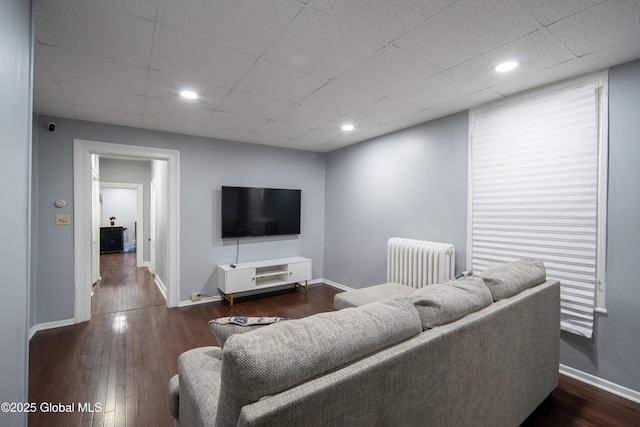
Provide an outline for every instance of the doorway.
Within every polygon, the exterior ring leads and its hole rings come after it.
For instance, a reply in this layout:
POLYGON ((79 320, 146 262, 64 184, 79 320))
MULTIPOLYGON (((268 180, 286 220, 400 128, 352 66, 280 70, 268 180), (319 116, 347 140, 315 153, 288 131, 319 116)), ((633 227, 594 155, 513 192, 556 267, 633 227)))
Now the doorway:
POLYGON ((99 214, 101 226, 106 226, 110 224, 110 217, 114 217, 117 224, 123 226, 123 248, 125 252, 136 252, 136 267, 144 267, 144 262, 145 246, 143 242, 143 237, 145 232, 146 226, 144 218, 143 184, 106 182, 101 181, 99 185, 100 189, 100 199, 99 214))
POLYGON ((164 161, 166 173, 165 195, 167 202, 167 208, 164 214, 166 235, 159 250, 166 254, 162 270, 155 272, 162 274, 159 279, 166 289, 166 303, 168 307, 178 306, 179 296, 179 212, 179 152, 174 150, 151 148, 82 140, 74 140, 74 281, 75 291, 74 318, 75 324, 91 319, 91 302, 92 268, 95 264, 94 253, 95 242, 93 238, 95 233, 91 223, 95 221, 92 208, 95 197, 92 190, 96 187, 93 179, 92 157, 100 156, 139 160, 164 161))

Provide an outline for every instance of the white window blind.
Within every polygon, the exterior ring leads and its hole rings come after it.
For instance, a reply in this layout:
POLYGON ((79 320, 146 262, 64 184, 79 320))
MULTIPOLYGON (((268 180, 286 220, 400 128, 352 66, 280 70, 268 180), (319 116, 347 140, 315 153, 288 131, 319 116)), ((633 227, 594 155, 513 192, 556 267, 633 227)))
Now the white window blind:
POLYGON ((604 251, 604 202, 606 154, 606 125, 602 109, 607 104, 601 102, 606 80, 600 77, 473 110, 470 115, 470 226, 469 251, 473 272, 480 272, 491 266, 527 257, 539 258, 544 262, 548 277, 561 281, 561 329, 588 337, 592 336, 594 312, 599 295, 603 305, 604 251), (603 287, 600 295, 596 292, 599 284, 603 287))

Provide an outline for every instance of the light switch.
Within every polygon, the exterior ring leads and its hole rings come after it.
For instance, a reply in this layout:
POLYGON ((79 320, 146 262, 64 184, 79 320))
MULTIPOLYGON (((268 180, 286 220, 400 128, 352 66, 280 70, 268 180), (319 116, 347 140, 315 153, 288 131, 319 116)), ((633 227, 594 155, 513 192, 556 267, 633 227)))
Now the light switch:
POLYGON ((69 225, 70 223, 70 216, 66 214, 56 214, 55 217, 56 225, 69 225))

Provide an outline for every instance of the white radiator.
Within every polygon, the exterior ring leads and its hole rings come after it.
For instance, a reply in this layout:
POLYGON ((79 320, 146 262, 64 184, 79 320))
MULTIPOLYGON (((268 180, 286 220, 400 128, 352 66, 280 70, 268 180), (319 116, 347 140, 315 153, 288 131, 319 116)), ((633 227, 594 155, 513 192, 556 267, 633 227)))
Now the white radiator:
POLYGON ((452 244, 401 238, 389 238, 387 246, 387 281, 399 283, 416 288, 420 288, 427 285, 438 283, 443 283, 453 278, 455 266, 455 250, 452 244))

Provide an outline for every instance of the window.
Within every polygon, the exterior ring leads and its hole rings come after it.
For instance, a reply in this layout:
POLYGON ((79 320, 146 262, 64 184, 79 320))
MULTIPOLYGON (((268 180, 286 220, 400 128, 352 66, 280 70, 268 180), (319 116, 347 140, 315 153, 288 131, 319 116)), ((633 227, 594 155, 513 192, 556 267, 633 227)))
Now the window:
POLYGON ((607 132, 607 75, 600 74, 556 87, 530 93, 473 110, 470 114, 468 263, 475 273, 494 265, 527 257, 539 258, 544 262, 548 277, 561 281, 561 329, 588 337, 592 336, 594 311, 604 311, 604 270, 605 264, 607 132))

